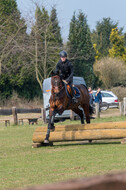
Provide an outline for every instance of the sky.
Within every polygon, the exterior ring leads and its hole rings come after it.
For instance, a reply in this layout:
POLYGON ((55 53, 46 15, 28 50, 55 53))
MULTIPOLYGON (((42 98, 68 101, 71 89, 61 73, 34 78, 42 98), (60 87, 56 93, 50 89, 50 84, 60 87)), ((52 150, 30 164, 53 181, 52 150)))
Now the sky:
POLYGON ((124 27, 123 33, 124 32, 126 32, 126 0, 17 0, 18 7, 20 11, 22 16, 26 18, 27 21, 29 17, 29 14, 32 18, 33 21, 34 19, 34 13, 35 9, 33 1, 38 3, 40 6, 40 8, 43 4, 50 14, 50 11, 53 5, 55 7, 57 11, 57 12, 60 28, 61 26, 61 32, 63 40, 66 41, 68 37, 69 31, 69 25, 73 15, 73 14, 75 10, 76 15, 78 14, 79 10, 83 10, 82 11, 87 17, 87 22, 91 30, 95 29, 97 21, 102 21, 103 17, 104 18, 110 17, 111 18, 113 22, 117 22, 119 23, 119 27, 124 27))

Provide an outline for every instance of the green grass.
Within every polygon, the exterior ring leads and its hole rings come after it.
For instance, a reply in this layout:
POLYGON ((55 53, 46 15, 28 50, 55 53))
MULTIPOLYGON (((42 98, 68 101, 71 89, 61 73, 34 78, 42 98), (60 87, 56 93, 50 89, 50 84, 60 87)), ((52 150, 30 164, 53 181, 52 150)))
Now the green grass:
MULTIPOLYGON (((89 176, 98 175, 110 172, 118 171, 126 169, 126 145, 121 145, 120 142, 96 142, 91 144, 85 143, 80 142, 80 143, 73 142, 69 143, 57 143, 52 147, 46 147, 36 148, 32 149, 32 136, 35 129, 37 125, 17 126, 0 127, 0 189, 10 188, 15 187, 23 187, 36 185, 41 184, 46 184, 54 182, 63 181, 72 178, 82 177, 89 176)), ((117 121, 126 120, 126 116, 122 117, 117 117, 102 119, 94 119, 90 122, 96 122, 117 121)), ((60 124, 79 123, 81 121, 66 121, 60 124)))

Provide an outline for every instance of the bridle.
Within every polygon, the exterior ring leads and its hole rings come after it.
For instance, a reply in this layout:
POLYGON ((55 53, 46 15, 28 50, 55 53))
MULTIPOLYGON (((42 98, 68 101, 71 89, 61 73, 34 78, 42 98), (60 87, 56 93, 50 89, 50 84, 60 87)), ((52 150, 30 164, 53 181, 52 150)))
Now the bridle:
POLYGON ((62 92, 64 88, 65 90, 65 85, 63 85, 63 83, 59 76, 55 76, 52 82, 53 95, 54 94, 55 96, 59 96, 62 92), (55 90, 53 90, 57 87, 59 90, 60 88, 59 92, 55 92, 55 90), (58 83, 59 83, 59 84, 58 85, 58 83))

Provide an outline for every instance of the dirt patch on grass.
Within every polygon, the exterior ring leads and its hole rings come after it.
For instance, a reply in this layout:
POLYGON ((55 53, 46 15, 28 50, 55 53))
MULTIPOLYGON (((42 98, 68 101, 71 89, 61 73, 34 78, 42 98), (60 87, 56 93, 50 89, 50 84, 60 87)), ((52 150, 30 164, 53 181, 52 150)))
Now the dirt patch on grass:
POLYGON ((109 117, 120 116, 120 112, 118 108, 114 108, 116 109, 109 109, 105 111, 101 111, 100 113, 100 117, 103 118, 109 117))

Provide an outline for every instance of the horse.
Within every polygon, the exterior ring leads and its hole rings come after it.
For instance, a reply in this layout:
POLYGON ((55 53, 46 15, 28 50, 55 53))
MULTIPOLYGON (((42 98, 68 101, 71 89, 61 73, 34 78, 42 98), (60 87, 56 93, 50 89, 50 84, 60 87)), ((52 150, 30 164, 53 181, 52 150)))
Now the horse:
POLYGON ((84 124, 84 116, 83 111, 84 111, 87 123, 90 123, 90 114, 94 113, 89 103, 89 94, 88 90, 86 86, 82 84, 78 85, 75 85, 75 87, 79 90, 80 94, 80 97, 76 100, 78 100, 77 103, 73 102, 71 96, 72 98, 72 91, 70 86, 63 80, 61 78, 59 75, 59 74, 52 73, 51 78, 51 87, 52 85, 51 91, 51 95, 49 101, 50 105, 49 112, 49 118, 47 131, 46 136, 44 143, 49 143, 49 141, 50 131, 54 131, 55 129, 54 123, 55 115, 58 113, 60 116, 64 111, 65 110, 71 110, 73 111, 80 116, 81 122, 81 124, 84 124), (80 106, 83 109, 79 109, 80 106), (69 96, 68 94, 69 92, 69 96))

